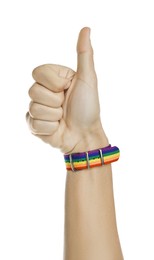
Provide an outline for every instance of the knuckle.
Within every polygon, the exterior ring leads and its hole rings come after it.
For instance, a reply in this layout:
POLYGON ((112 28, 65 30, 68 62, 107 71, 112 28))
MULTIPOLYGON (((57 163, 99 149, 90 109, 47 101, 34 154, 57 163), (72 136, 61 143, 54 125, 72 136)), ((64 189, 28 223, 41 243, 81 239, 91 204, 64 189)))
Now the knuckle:
POLYGON ((36 117, 37 113, 37 104, 33 102, 31 102, 29 106, 29 112, 30 114, 33 118, 36 117))
POLYGON ((34 80, 36 80, 38 72, 38 68, 35 68, 32 72, 32 76, 34 80))
POLYGON ((32 100, 35 94, 35 90, 34 85, 29 89, 28 93, 31 99, 32 97, 32 100))
POLYGON ((40 66, 39 66, 35 68, 34 68, 32 72, 32 77, 35 79, 37 76, 40 66))
POLYGON ((33 119, 33 123, 32 127, 37 134, 38 126, 37 120, 33 119))
POLYGON ((31 99, 34 99, 37 93, 37 85, 35 82, 29 90, 28 93, 31 99))
POLYGON ((31 129, 32 133, 37 134, 38 132, 38 124, 37 120, 36 120, 32 118, 31 121, 31 129))
POLYGON ((38 76, 42 71, 42 68, 43 70, 46 65, 41 65, 33 69, 32 74, 32 76, 35 80, 38 76))

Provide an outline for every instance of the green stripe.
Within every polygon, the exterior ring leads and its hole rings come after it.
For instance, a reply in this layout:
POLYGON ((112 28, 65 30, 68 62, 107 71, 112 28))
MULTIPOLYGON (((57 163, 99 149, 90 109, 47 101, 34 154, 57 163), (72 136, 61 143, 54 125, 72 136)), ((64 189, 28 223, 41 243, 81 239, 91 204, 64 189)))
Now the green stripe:
POLYGON ((84 159, 73 159, 73 162, 82 162, 86 161, 86 158, 82 158, 84 159))
POLYGON ((68 163, 71 161, 69 159, 65 159, 65 162, 68 163))
POLYGON ((119 153, 119 150, 111 152, 110 152, 103 154, 103 157, 115 154, 119 153))

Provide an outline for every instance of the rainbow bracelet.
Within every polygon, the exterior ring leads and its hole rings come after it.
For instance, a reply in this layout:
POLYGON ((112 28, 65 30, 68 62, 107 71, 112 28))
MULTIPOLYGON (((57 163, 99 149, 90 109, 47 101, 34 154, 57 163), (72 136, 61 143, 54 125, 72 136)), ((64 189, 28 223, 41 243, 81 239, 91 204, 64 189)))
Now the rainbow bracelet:
POLYGON ((109 145, 109 146, 102 148, 90 151, 84 152, 79 153, 67 154, 64 155, 64 159, 66 164, 66 169, 69 171, 73 171, 73 172, 85 169, 89 169, 94 167, 109 164, 118 160, 120 156, 120 151, 118 147, 109 145))

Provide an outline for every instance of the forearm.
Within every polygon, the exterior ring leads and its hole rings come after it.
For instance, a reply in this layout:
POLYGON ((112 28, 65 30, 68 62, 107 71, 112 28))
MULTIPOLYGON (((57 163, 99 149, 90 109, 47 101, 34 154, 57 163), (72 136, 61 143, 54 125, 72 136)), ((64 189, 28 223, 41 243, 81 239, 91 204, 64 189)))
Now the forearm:
POLYGON ((35 82, 29 91, 31 101, 26 118, 31 131, 35 135, 45 142, 59 149, 65 154, 66 168, 73 171, 67 173, 66 184, 65 223, 65 237, 64 260, 123 260, 117 231, 114 205, 112 181, 111 165, 95 167, 104 164, 115 161, 117 158, 113 161, 114 150, 106 156, 102 156, 102 148, 108 146, 110 147, 107 139, 102 127, 100 116, 100 111, 96 72, 94 68, 93 51, 90 38, 90 28, 83 28, 79 34, 77 45, 77 72, 67 67, 53 64, 47 64, 39 66, 33 70, 32 74, 35 82), (92 153, 91 160, 94 163, 90 165, 89 153, 74 162, 80 167, 75 168, 72 162, 72 154, 77 153, 90 151, 95 149, 99 149, 96 156, 92 153), (74 172, 75 169, 82 169, 84 165, 84 168, 91 166, 95 168, 74 172), (109 157, 113 160, 108 159, 109 157))
POLYGON ((65 204, 65 237, 64 260, 121 260, 123 259, 118 236, 115 213, 112 180, 112 173, 110 164, 105 166, 98 167, 88 170, 84 170, 75 173, 71 172, 67 173, 66 183, 65 204))

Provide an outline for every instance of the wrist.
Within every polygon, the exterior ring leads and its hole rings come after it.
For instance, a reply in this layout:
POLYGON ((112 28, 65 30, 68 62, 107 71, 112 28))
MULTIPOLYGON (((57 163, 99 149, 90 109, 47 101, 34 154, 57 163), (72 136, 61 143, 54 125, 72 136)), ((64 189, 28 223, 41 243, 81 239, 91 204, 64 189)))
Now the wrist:
POLYGON ((105 147, 109 145, 109 143, 108 139, 105 134, 103 129, 100 129, 94 132, 89 132, 91 131, 85 132, 81 135, 80 139, 71 151, 67 152, 68 153, 78 153, 86 151, 94 150, 96 149, 105 147))

